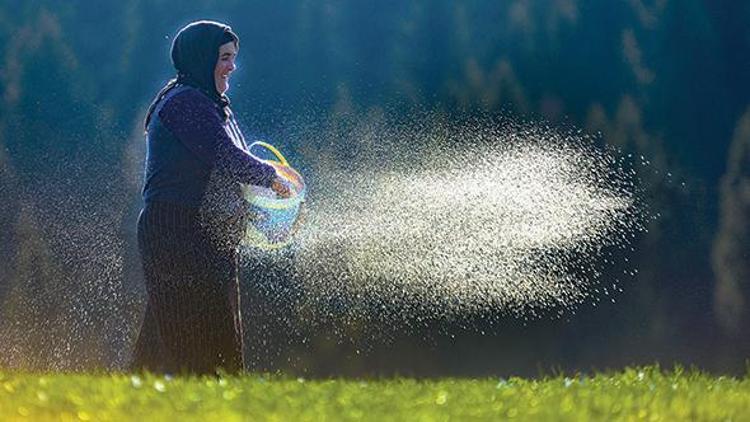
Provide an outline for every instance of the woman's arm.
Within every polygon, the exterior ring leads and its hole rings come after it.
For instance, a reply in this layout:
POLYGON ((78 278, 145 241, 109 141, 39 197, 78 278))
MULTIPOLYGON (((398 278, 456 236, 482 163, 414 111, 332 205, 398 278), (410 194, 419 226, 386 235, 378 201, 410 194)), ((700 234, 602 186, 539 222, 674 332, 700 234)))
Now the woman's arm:
POLYGON ((249 184, 271 187, 276 177, 275 168, 259 160, 234 144, 224 128, 222 116, 216 106, 199 91, 190 89, 180 93, 169 99, 159 112, 159 117, 163 125, 199 159, 211 168, 219 167, 226 170, 241 182, 249 184))

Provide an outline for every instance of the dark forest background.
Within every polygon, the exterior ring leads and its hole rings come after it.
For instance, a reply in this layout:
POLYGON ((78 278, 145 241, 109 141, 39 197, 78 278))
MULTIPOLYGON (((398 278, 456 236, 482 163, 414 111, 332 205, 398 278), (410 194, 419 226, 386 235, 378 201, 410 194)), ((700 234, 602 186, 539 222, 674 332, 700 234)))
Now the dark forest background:
MULTIPOLYGON (((521 119, 578 127, 627 153, 642 155, 651 164, 638 168, 643 194, 657 218, 648 221, 648 232, 637 238, 631 260, 639 275, 625 284, 616 301, 585 306, 561 319, 523 320, 511 317, 485 331, 431 326, 395 333, 386 341, 367 341, 360 326, 343 327, 346 335, 331 334, 320 327, 306 331, 291 304, 272 301, 263 288, 245 289, 250 369, 321 375, 405 374, 419 376, 452 375, 531 374, 557 369, 584 370, 654 362, 692 364, 717 372, 744 372, 750 352, 750 3, 736 0, 660 0, 356 1, 87 1, 1 0, 0 5, 0 367, 50 369, 122 368, 128 360, 142 314, 144 295, 135 245, 135 220, 139 209, 144 150, 142 120, 148 101, 173 72, 167 52, 178 28, 197 18, 217 19, 230 24, 242 39, 238 67, 229 93, 248 134, 267 137, 296 152, 300 166, 312 166, 318 152, 331 153, 330 145, 317 145, 315 139, 294 139, 285 123, 297 119, 356 122, 408 108, 452 113, 508 113, 521 119)), ((285 289, 282 273, 274 292, 285 289)))

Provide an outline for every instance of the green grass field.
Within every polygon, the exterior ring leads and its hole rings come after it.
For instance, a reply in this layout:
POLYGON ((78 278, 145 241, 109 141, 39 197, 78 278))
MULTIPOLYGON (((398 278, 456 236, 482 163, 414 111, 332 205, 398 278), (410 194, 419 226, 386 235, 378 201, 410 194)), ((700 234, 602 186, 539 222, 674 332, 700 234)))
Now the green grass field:
POLYGON ((254 375, 220 378, 170 378, 148 375, 27 374, 0 372, 0 420, 219 420, 223 421, 246 420, 487 420, 628 420, 666 421, 683 420, 750 420, 750 378, 715 377, 696 371, 677 369, 664 371, 655 366, 593 376, 551 377, 535 380, 517 378, 451 379, 420 381, 412 379, 354 380, 310 380, 254 375))

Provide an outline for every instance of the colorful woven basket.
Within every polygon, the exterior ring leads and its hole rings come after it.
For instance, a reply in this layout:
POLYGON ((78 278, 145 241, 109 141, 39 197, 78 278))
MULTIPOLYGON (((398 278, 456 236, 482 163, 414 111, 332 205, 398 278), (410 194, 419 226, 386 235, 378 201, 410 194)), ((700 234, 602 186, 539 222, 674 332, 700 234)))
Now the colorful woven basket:
POLYGON ((290 165, 280 151, 270 144, 260 141, 256 141, 250 145, 249 149, 252 153, 253 148, 262 147, 269 151, 275 156, 277 160, 261 160, 273 166, 278 174, 285 182, 292 193, 289 198, 280 198, 269 188, 251 185, 242 185, 243 194, 249 205, 249 212, 250 216, 243 241, 243 245, 268 250, 277 249, 290 245, 293 236, 292 229, 298 217, 301 205, 305 198, 306 187, 302 176, 294 169, 290 165))

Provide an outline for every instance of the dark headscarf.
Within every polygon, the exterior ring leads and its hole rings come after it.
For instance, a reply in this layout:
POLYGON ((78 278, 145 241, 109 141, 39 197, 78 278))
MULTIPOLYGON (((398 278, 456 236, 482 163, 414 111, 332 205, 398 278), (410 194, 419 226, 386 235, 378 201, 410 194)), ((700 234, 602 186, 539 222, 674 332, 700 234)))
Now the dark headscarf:
MULTIPOLYGON (((201 20, 189 24, 180 30, 172 43, 171 52, 172 63, 178 74, 166 84, 156 96, 149 108, 145 121, 145 127, 147 128, 156 105, 172 88, 179 84, 189 85, 201 90, 224 109, 229 106, 229 100, 225 95, 218 93, 215 86, 214 71, 219 55, 219 47, 228 42, 233 42, 238 46, 239 40, 229 26, 215 21, 201 20)), ((225 118, 227 113, 225 109, 225 118)))

